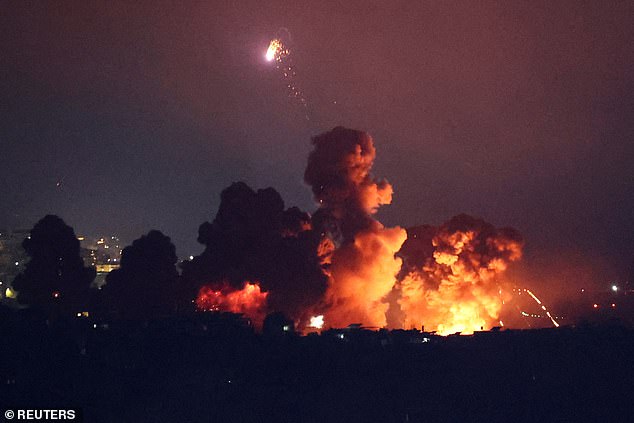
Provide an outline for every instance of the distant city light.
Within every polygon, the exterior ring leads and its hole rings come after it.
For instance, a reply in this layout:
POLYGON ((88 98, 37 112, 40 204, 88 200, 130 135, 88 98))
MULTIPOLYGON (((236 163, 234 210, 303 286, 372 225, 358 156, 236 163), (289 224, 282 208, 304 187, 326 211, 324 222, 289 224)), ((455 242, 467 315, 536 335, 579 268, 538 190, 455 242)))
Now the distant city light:
POLYGON ((616 306, 615 302, 614 304, 613 302, 611 305, 612 308, 615 308, 616 306))
POLYGON ((593 308, 597 309, 599 307, 598 304, 594 303, 596 304, 593 304, 593 308))
POLYGON ((194 256, 192 255, 190 255, 189 258, 189 260, 193 260, 194 256))
POLYGON ((618 286, 616 285, 612 285, 612 291, 617 292, 618 290, 618 286))

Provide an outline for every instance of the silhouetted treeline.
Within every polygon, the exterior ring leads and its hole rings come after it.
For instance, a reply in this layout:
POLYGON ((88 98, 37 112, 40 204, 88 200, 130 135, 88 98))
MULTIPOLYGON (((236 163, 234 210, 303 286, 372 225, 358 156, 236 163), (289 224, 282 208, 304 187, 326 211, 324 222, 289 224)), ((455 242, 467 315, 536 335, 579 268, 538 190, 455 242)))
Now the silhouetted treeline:
POLYGON ((258 336, 240 316, 216 313, 201 313, 188 317, 154 320, 142 328, 124 322, 92 325, 79 318, 71 325, 45 321, 32 315, 33 310, 11 311, 0 307, 0 331, 7 342, 0 343, 0 403, 23 408, 82 407, 86 421, 99 422, 123 421, 148 422, 176 421, 247 422, 397 422, 458 421, 463 422, 628 421, 634 409, 631 397, 634 387, 634 332, 618 327, 489 332, 470 336, 438 337, 413 331, 374 332, 357 329, 334 331, 305 337, 283 336, 283 316, 271 317, 269 323, 275 327, 274 336, 258 336))
POLYGON ((30 236, 23 241, 23 247, 26 253, 30 258, 24 271, 17 276, 13 283, 13 288, 19 292, 18 300, 21 304, 28 305, 52 315, 60 316, 71 315, 77 311, 86 309, 90 295, 90 285, 96 274, 94 269, 85 266, 80 255, 80 245, 72 228, 57 216, 47 215, 37 223, 30 232, 30 236))
POLYGON ((177 259, 175 248, 170 239, 159 231, 154 230, 134 241, 131 245, 124 248, 121 255, 120 268, 109 273, 102 293, 106 311, 111 314, 106 317, 130 320, 152 319, 168 316, 176 312, 180 292, 179 279, 179 274, 176 267, 177 259))

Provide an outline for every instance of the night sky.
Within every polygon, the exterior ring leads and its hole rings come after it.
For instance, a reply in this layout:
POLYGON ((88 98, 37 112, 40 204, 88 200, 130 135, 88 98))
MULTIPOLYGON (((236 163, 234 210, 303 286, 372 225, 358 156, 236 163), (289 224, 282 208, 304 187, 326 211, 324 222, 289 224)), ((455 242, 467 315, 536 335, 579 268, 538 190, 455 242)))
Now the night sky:
POLYGON ((316 207, 303 178, 311 137, 339 125, 370 132, 378 149, 375 173, 393 183, 395 193, 392 205, 381 208, 378 217, 386 225, 438 224, 463 211, 483 218, 498 226, 515 226, 527 239, 525 263, 539 277, 553 267, 574 269, 553 277, 573 286, 585 278, 599 284, 628 273, 634 249, 634 2, 419 2, 409 1, 215 2, 5 1, 0 14, 0 202, 0 227, 29 228, 46 213, 56 213, 83 235, 116 234, 128 242, 155 228, 172 237, 181 258, 203 250, 196 242, 198 225, 216 215, 221 189, 241 179, 255 188, 276 187, 287 203, 312 212, 316 207), (264 57, 268 42, 286 27, 297 75, 294 81, 307 98, 307 110, 288 97, 283 78, 264 57))

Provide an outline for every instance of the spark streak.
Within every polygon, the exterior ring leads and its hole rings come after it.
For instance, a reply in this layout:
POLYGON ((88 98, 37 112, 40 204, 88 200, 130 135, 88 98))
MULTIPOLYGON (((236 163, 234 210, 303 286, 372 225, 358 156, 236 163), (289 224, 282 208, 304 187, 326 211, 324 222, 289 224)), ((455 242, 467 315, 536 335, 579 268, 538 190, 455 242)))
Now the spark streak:
POLYGON ((537 297, 528 289, 524 289, 524 291, 528 293, 536 302, 537 304, 541 306, 542 310, 546 311, 546 314, 549 318, 555 327, 560 327, 560 324, 555 320, 547 309, 537 297))

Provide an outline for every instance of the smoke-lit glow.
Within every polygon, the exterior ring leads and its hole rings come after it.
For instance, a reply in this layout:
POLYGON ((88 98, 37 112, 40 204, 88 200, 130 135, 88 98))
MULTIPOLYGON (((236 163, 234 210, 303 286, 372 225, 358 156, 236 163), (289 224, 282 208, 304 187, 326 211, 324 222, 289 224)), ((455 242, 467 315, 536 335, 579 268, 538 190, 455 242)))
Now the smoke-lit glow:
POLYGON ((330 241, 321 243, 319 252, 323 262, 329 263, 327 270, 329 278, 325 301, 325 319, 331 327, 344 327, 352 323, 362 323, 367 326, 385 327, 387 323, 386 313, 389 306, 385 299, 392 289, 401 266, 401 259, 394 257, 407 236, 402 228, 386 228, 373 217, 379 205, 390 204, 392 197, 392 187, 387 181, 374 178, 371 171, 376 153, 372 138, 366 133, 339 127, 313 139, 314 148, 309 157, 304 179, 311 187, 316 201, 321 205, 316 214, 322 223, 321 231, 330 241))
POLYGON ((443 335, 459 332, 466 334, 489 329, 499 324, 499 317, 504 298, 498 284, 509 263, 521 257, 523 244, 518 234, 511 229, 497 229, 484 221, 460 214, 438 228, 426 227, 419 237, 408 240, 401 253, 407 261, 417 263, 408 267, 408 273, 399 283, 400 296, 397 301, 404 316, 403 327, 418 327, 422 325, 443 335))

